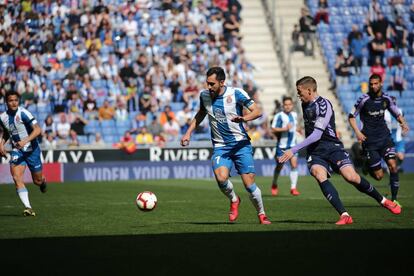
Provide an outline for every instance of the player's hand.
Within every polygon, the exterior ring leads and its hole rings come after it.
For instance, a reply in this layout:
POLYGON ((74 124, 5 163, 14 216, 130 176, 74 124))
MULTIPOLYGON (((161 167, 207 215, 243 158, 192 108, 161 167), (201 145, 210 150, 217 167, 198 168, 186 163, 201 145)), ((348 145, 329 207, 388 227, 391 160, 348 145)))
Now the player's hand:
POLYGON ((23 140, 19 141, 15 144, 17 149, 22 149, 27 143, 27 141, 26 140, 23 140))
POLYGON ((366 137, 363 133, 359 132, 357 133, 356 134, 358 141, 359 142, 361 143, 365 141, 366 139, 366 137))
POLYGON ((236 116, 232 118, 231 121, 236 123, 240 123, 245 122, 244 118, 241 116, 236 116))
POLYGON ((188 135, 184 135, 181 139, 180 143, 182 147, 183 146, 184 147, 189 145, 190 141, 190 136, 188 135))
POLYGON ((294 126, 290 123, 288 123, 286 126, 286 130, 289 130, 294 126))
POLYGON ((283 154, 283 155, 278 158, 278 162, 280 163, 284 163, 292 158, 294 154, 293 154, 292 150, 288 149, 290 150, 286 150, 283 154))
POLYGON ((407 135, 409 131, 409 127, 407 123, 404 123, 400 125, 401 127, 403 136, 406 136, 407 135))
POLYGON ((0 145, 0 157, 6 157, 6 151, 4 146, 2 145, 0 145))

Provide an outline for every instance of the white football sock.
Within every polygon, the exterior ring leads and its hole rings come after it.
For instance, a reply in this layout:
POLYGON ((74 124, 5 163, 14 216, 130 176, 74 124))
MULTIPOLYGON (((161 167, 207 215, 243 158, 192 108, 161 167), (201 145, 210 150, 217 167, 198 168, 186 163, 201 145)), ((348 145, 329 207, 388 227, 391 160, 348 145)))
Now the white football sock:
POLYGON ((265 213, 264 208, 261 191, 258 186, 254 183, 248 188, 245 189, 249 192, 249 197, 251 201, 256 209, 258 214, 263 214, 265 213))
POLYGON ((19 197, 22 202, 26 208, 31 208, 31 207, 28 195, 28 190, 25 188, 21 188, 16 190, 19 197))
POLYGON ((298 177, 298 173, 297 169, 294 169, 290 171, 290 177, 291 185, 291 189, 296 189, 298 177))
POLYGON ((218 185, 220 189, 223 193, 224 194, 232 201, 230 202, 236 202, 238 199, 234 191, 234 188, 232 183, 229 179, 222 184, 218 184, 218 185))

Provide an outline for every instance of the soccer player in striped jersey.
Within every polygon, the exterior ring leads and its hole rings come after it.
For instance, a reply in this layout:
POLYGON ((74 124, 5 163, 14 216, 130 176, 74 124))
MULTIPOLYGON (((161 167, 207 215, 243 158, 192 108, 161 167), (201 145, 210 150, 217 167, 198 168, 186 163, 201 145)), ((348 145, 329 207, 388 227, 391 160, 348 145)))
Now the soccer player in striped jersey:
MULTIPOLYGON (((284 164, 277 161, 278 157, 282 156, 283 152, 288 149, 296 145, 297 117, 297 113, 293 111, 293 101, 291 97, 283 97, 283 111, 276 113, 272 122, 272 132, 276 134, 277 138, 276 151, 275 157, 276 165, 274 169, 273 179, 271 188, 271 192, 272 196, 276 196, 278 193, 278 186, 277 181, 284 164)), ((297 167, 297 152, 290 160, 291 169, 290 174, 291 187, 290 192, 292 195, 297 196, 300 194, 296 187, 297 185, 298 174, 297 167)))
MULTIPOLYGON (((405 156, 405 142, 404 140, 402 128, 398 121, 394 118, 388 110, 386 110, 384 114, 384 118, 389 129, 391 134, 392 139, 395 145, 396 156, 397 164, 397 168, 399 172, 403 170, 402 169, 401 166, 405 156)), ((404 114, 401 108, 397 108, 401 115, 404 116, 404 114)), ((391 96, 392 100, 397 104, 396 102, 396 98, 393 96, 391 96)))
POLYGON ((251 121, 261 116, 262 112, 259 106, 249 97, 245 91, 239 88, 230 87, 225 85, 225 73, 222 67, 213 67, 208 69, 206 81, 208 89, 204 90, 200 92, 200 107, 197 113, 191 122, 188 129, 181 139, 181 146, 188 146, 192 133, 207 115, 210 124, 213 147, 212 166, 216 180, 220 189, 230 200, 230 204, 229 221, 234 222, 238 216, 238 208, 240 204, 240 197, 236 195, 232 183, 229 179, 231 169, 234 164, 237 171, 240 176, 252 202, 257 212, 260 224, 271 224, 265 214, 261 191, 255 182, 255 172, 252 148, 249 137, 243 125, 244 122, 251 121), (243 115, 243 108, 247 108, 250 111, 243 115))
POLYGON ((390 172, 389 181, 392 199, 395 203, 400 204, 397 200, 397 196, 399 188, 399 179, 398 168, 396 159, 395 146, 384 118, 385 110, 388 110, 391 114, 400 124, 404 135, 410 130, 402 114, 391 97, 382 91, 382 81, 381 76, 374 74, 369 79, 369 92, 361 96, 357 101, 352 112, 349 115, 349 122, 355 133, 359 142, 361 143, 368 163, 370 175, 377 180, 382 180, 384 173, 381 164, 382 159, 386 162, 390 172), (363 125, 361 130, 357 125, 356 118, 358 114, 363 125))
POLYGON ((340 216, 335 225, 344 225, 353 223, 353 219, 344 207, 336 189, 329 179, 332 172, 334 171, 341 174, 345 180, 361 192, 366 194, 374 199, 381 205, 394 214, 401 214, 401 207, 390 200, 382 196, 366 179, 362 177, 356 172, 347 152, 345 151, 342 143, 338 138, 336 132, 335 117, 335 113, 329 100, 318 95, 316 79, 307 76, 300 79, 296 82, 297 92, 298 96, 302 102, 302 106, 305 128, 305 134, 306 138, 300 143, 290 149, 285 151, 278 161, 282 163, 287 161, 291 158, 301 149, 306 147, 307 151, 307 160, 309 169, 311 174, 318 182, 322 192, 326 198, 336 210, 340 216))
MULTIPOLYGON (((11 172, 15 185, 17 193, 25 208, 23 212, 25 216, 36 216, 29 201, 28 191, 23 181, 23 176, 27 165, 30 170, 34 184, 39 185, 41 193, 45 193, 47 188, 45 180, 42 173, 42 165, 40 155, 40 148, 37 137, 41 134, 41 129, 36 120, 30 112, 23 107, 19 107, 20 95, 14 91, 6 92, 5 101, 6 99, 7 110, 0 115, 0 137, 6 134, 11 142, 12 147, 10 163, 11 172)), ((7 140, 0 138, 0 156, 6 156, 5 145, 7 140)))

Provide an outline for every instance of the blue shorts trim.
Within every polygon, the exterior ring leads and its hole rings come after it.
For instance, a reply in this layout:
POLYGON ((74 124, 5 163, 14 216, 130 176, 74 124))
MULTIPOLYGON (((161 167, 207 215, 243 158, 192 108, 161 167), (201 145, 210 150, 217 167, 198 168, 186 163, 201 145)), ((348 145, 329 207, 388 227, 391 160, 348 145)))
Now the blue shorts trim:
POLYGON ((15 166, 19 165, 28 166, 29 170, 32 172, 38 172, 42 170, 42 165, 41 158, 40 149, 38 146, 36 149, 30 152, 23 152, 19 150, 12 150, 11 155, 10 164, 15 166))
POLYGON ((254 173, 255 175, 255 170, 253 156, 253 149, 249 141, 242 141, 235 144, 214 148, 212 158, 212 167, 213 171, 222 166, 227 167, 230 172, 234 164, 238 174, 243 174, 254 173))

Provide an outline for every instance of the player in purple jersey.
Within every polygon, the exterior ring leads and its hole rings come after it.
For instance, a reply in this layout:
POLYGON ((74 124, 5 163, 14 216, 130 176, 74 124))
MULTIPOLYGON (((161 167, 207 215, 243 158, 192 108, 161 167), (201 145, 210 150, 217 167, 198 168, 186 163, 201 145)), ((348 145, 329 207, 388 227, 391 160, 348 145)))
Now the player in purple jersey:
POLYGON ((254 103, 242 89, 225 86, 225 71, 220 67, 212 67, 207 71, 206 78, 207 90, 203 90, 200 94, 200 108, 192 121, 188 129, 181 139, 181 146, 188 146, 192 133, 201 122, 208 116, 211 129, 211 135, 213 144, 212 167, 218 185, 220 189, 230 200, 230 204, 229 221, 234 222, 238 216, 238 209, 241 201, 239 196, 235 192, 233 185, 229 178, 231 169, 234 164, 237 171, 241 177, 250 199, 256 209, 260 224, 271 224, 265 214, 261 191, 255 182, 255 173, 252 147, 247 134, 242 123, 253 120, 261 116, 262 112, 259 106, 254 103), (250 112, 243 116, 243 108, 247 108, 250 112))
POLYGON ((335 117, 332 105, 328 100, 318 95, 316 79, 307 76, 300 79, 296 82, 297 92, 298 96, 302 102, 302 107, 305 126, 305 134, 306 138, 300 143, 288 150, 279 158, 279 162, 285 162, 292 158, 300 149, 307 147, 307 160, 309 169, 312 176, 316 179, 319 184, 323 194, 340 215, 340 219, 335 224, 340 225, 352 224, 353 220, 341 202, 338 192, 329 180, 332 170, 342 175, 345 180, 356 187, 359 191, 368 195, 373 198, 380 204, 394 214, 401 214, 401 207, 383 196, 365 179, 358 174, 355 170, 347 152, 344 150, 342 142, 338 138, 336 134, 335 117))
POLYGON ((40 187, 41 192, 45 193, 47 189, 46 183, 42 173, 42 165, 40 155, 40 149, 37 138, 41 133, 41 129, 32 114, 24 108, 19 107, 19 103, 20 97, 18 93, 14 91, 6 92, 5 101, 6 99, 7 110, 0 115, 0 157, 6 156, 5 144, 8 138, 11 142, 12 146, 10 165, 10 169, 16 188, 17 193, 25 207, 23 214, 25 216, 34 216, 36 215, 31 206, 28 195, 28 191, 25 186, 23 179, 24 172, 27 165, 31 172, 33 183, 40 187))
POLYGON ((382 159, 386 162, 390 173, 390 182, 391 196, 393 201, 398 204, 397 197, 399 186, 399 182, 398 167, 396 159, 395 146, 384 118, 385 111, 388 110, 391 114, 400 124, 404 135, 410 130, 402 114, 390 96, 382 92, 382 81, 380 75, 374 74, 369 79, 369 93, 361 96, 356 103, 353 112, 349 114, 349 122, 355 133, 358 140, 362 145, 369 168, 370 175, 377 180, 382 180, 384 173, 381 164, 382 159), (358 114, 362 123, 362 129, 359 129, 356 120, 358 114))

